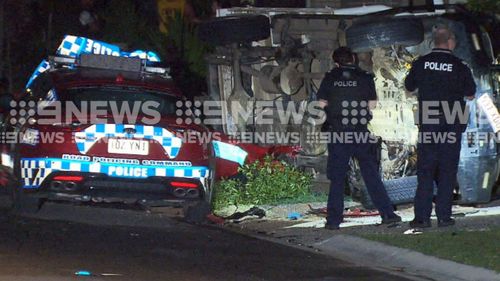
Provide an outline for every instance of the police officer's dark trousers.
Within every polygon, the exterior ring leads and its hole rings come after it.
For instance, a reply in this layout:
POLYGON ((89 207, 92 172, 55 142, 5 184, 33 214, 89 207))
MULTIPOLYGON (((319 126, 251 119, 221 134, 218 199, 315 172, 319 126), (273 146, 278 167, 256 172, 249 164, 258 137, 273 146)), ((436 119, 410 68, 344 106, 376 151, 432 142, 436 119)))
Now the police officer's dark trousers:
POLYGON ((437 181, 436 214, 439 220, 448 220, 451 216, 451 211, 453 191, 456 184, 456 179, 460 153, 462 132, 458 125, 425 125, 420 128, 419 132, 420 136, 420 140, 417 147, 418 151, 418 161, 417 166, 418 182, 418 186, 415 198, 415 219, 421 221, 429 221, 432 210, 432 201, 434 194, 434 181, 437 181), (437 136, 442 137, 439 140, 437 136))
POLYGON ((369 194, 374 204, 377 208, 382 216, 387 215, 389 216, 393 214, 393 208, 381 180, 378 168, 376 153, 374 148, 375 144, 367 143, 354 144, 336 143, 330 143, 328 146, 329 152, 328 163, 329 177, 331 181, 327 207, 328 213, 327 220, 327 224, 338 225, 343 221, 344 201, 344 188, 346 176, 349 166, 349 161, 351 157, 357 158, 360 166, 361 173, 367 188, 369 194))

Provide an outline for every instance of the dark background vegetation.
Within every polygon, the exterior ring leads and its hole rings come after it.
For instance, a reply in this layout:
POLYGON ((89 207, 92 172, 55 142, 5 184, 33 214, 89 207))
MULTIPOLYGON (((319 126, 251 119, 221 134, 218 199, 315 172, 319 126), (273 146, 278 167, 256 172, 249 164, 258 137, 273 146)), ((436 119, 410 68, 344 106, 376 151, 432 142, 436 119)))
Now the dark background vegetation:
MULTIPOLYGON (((111 43, 115 43, 129 50, 141 49, 156 51, 164 61, 171 66, 173 75, 182 86, 187 87, 186 92, 198 95, 206 89, 205 77, 206 68, 203 57, 209 47, 199 41, 196 37, 196 25, 182 19, 182 15, 176 15, 169 20, 169 35, 159 32, 159 21, 156 0, 96 0, 93 9, 99 20, 99 30, 94 32, 82 27, 79 21, 79 14, 83 9, 79 0, 0 0, 0 78, 9 83, 9 91, 15 93, 21 91, 24 85, 38 63, 44 58, 54 53, 65 34, 78 35, 111 43)), ((200 19, 205 19, 211 15, 211 0, 191 0, 200 19)))
MULTIPOLYGON (((198 23, 213 16, 212 5, 213 0, 188 0, 196 17, 196 23, 178 13, 169 20, 169 34, 159 32, 159 20, 156 0, 95 0, 92 10, 99 17, 99 31, 91 32, 79 24, 79 15, 84 8, 81 0, 0 0, 0 81, 7 86, 8 91, 15 94, 20 92, 38 63, 49 55, 53 55, 65 34, 82 36, 111 43, 117 43, 130 50, 139 49, 156 51, 171 68, 172 76, 183 91, 189 96, 199 95, 206 91, 206 64, 203 57, 212 48, 199 40, 196 35, 198 23)), ((305 0, 278 1, 272 0, 218 0, 219 7, 223 8, 248 5, 265 6, 282 6, 294 6, 305 7, 305 0)))

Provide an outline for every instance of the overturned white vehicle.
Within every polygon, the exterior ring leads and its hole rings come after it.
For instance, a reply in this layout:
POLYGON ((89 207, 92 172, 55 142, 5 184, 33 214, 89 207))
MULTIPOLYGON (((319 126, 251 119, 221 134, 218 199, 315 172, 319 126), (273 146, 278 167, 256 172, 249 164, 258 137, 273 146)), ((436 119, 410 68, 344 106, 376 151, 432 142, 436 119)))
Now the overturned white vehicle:
MULTIPOLYGON (((481 25, 460 6, 442 6, 421 10, 417 7, 392 9, 384 6, 371 6, 358 9, 285 9, 239 8, 220 10, 219 17, 201 26, 201 36, 219 46, 210 57, 209 86, 211 98, 223 101, 237 101, 251 108, 251 113, 246 120, 237 116, 229 107, 222 110, 223 130, 231 135, 246 132, 295 132, 300 133, 299 143, 303 149, 301 155, 293 160, 295 164, 313 171, 320 180, 326 171, 326 143, 317 142, 305 137, 308 133, 321 131, 321 124, 315 124, 302 117, 302 122, 283 123, 281 118, 291 102, 298 108, 316 99, 316 92, 323 77, 333 66, 331 55, 334 49, 340 46, 349 46, 356 52, 359 66, 374 74, 379 103, 371 121, 371 131, 382 139, 379 149, 381 172, 389 195, 395 204, 411 202, 416 191, 416 147, 418 130, 414 118, 416 99, 406 97, 403 83, 413 60, 421 55, 426 54, 432 49, 431 37, 433 28, 439 25, 448 26, 456 35, 458 44, 454 52, 471 67, 477 85, 476 96, 488 95, 496 102, 499 80, 498 68, 489 35, 481 25), (257 122, 263 115, 275 117, 271 125, 257 122)), ((460 165, 457 180, 457 199, 459 203, 473 204, 491 201, 499 175, 499 162, 498 145, 493 133, 493 127, 486 120, 485 114, 475 101, 469 102, 470 110, 469 123, 462 142, 460 165)), ((366 192, 355 161, 352 162, 345 190, 370 208, 371 202, 366 192)), ((291 142, 295 141, 294 137, 283 140, 291 142)))

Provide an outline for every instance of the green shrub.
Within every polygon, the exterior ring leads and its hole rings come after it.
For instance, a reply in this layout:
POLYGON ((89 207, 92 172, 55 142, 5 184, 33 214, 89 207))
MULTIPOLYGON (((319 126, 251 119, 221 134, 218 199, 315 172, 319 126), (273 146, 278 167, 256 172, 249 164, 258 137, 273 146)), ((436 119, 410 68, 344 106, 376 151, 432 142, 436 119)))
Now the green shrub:
POLYGON ((276 204, 310 195, 310 189, 312 176, 284 162, 277 161, 268 156, 261 161, 257 161, 240 167, 239 171, 244 179, 224 179, 217 183, 215 187, 214 202, 214 209, 219 210, 227 206, 234 205, 271 205, 276 204))

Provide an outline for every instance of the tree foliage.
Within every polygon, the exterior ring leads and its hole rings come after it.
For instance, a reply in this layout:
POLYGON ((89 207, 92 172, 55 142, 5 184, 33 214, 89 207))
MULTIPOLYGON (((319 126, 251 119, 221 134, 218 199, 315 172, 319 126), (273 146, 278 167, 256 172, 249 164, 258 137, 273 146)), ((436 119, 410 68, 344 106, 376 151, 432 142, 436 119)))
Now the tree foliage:
POLYGON ((209 51, 209 47, 197 37, 198 32, 197 26, 189 22, 185 21, 180 13, 176 13, 168 20, 168 32, 166 48, 166 57, 169 63, 172 67, 172 74, 178 85, 184 92, 187 96, 199 96, 201 92, 205 92, 207 87, 207 83, 205 78, 207 73, 207 63, 204 57, 209 51))
POLYGON ((489 13, 494 14, 500 14, 500 1, 496 0, 469 0, 467 3, 467 7, 471 10, 477 12, 489 13))
POLYGON ((137 6, 133 0, 110 0, 107 5, 105 10, 101 14, 103 21, 102 40, 107 42, 124 44, 130 49, 134 49, 153 50, 164 55, 165 51, 166 37, 158 30, 158 26, 151 21, 142 17, 137 6))

